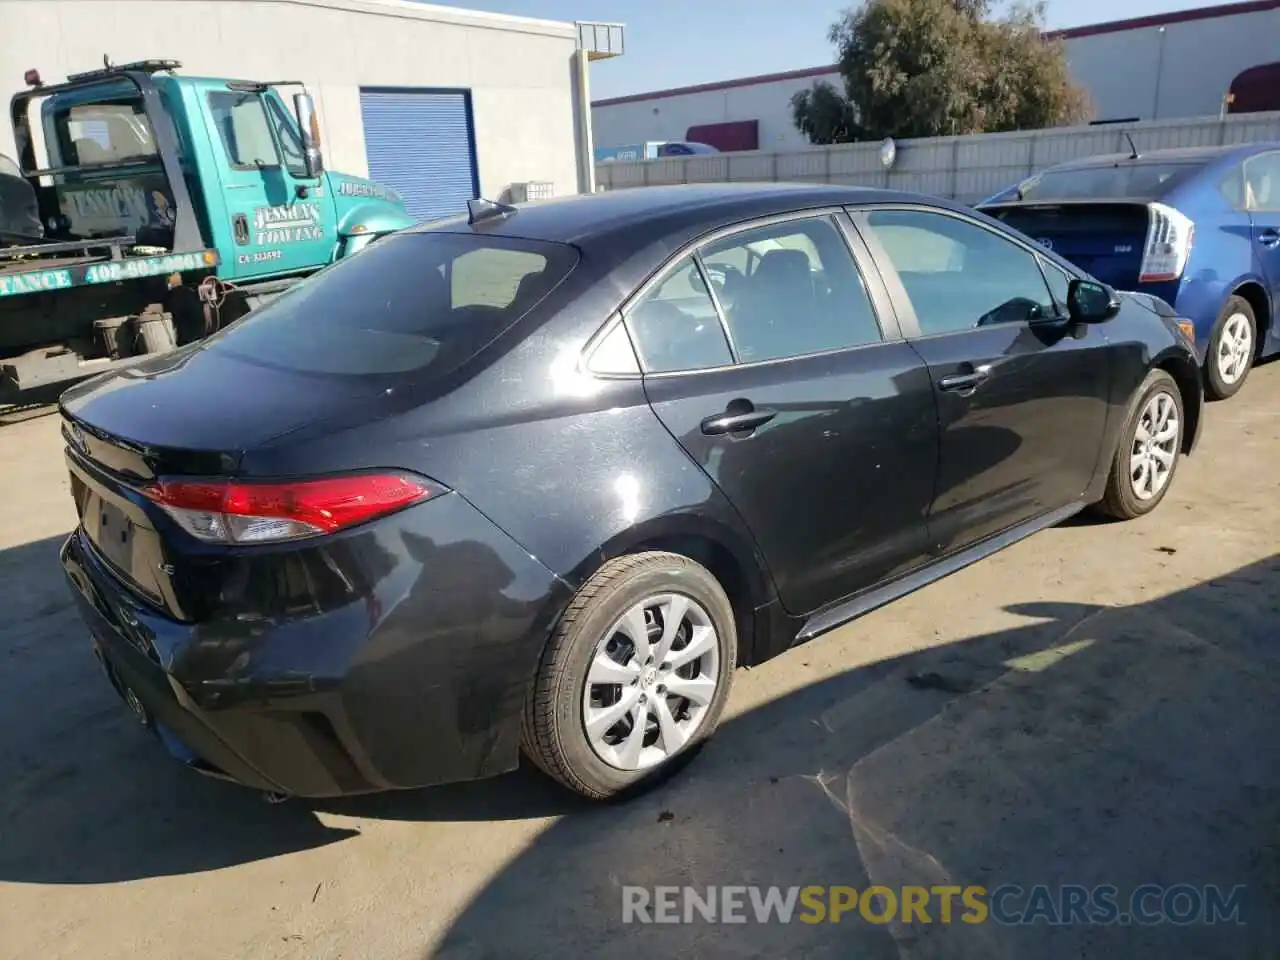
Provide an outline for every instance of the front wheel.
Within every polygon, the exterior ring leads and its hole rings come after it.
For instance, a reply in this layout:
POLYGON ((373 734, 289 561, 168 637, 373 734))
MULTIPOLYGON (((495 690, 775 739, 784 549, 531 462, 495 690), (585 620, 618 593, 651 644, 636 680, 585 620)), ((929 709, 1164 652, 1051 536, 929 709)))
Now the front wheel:
POLYGON ((736 660, 736 632, 733 610, 721 586, 710 572, 686 557, 662 552, 648 552, 614 559, 601 568, 574 596, 545 650, 527 702, 522 725, 523 751, 545 772, 574 791, 594 799, 604 799, 658 780, 687 760, 714 731, 728 696, 736 660))
POLYGON ((1171 486, 1183 445, 1184 415, 1182 399, 1177 383, 1167 372, 1157 369, 1150 372, 1137 393, 1114 457, 1104 498, 1098 506, 1102 512, 1117 519, 1128 520, 1147 514, 1156 508, 1171 486))
POLYGON ((1235 395, 1242 388, 1254 361, 1256 342, 1256 319, 1249 303, 1241 297, 1231 296, 1227 301, 1210 337, 1205 360, 1206 391, 1212 399, 1221 400, 1235 395))

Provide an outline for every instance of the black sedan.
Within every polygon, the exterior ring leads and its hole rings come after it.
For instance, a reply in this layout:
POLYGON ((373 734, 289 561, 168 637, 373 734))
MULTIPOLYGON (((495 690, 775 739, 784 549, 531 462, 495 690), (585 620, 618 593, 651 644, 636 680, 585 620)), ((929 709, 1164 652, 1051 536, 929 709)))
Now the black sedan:
POLYGON ((197 769, 279 795, 327 796, 497 775, 525 756, 572 789, 599 799, 654 780, 713 733, 738 665, 755 664, 1092 506, 1121 519, 1147 514, 1168 493, 1180 456, 1194 449, 1203 403, 1189 326, 1157 299, 1114 292, 985 215, 928 197, 830 186, 716 186, 642 189, 512 207, 476 204, 471 216, 398 233, 305 282, 204 342, 73 388, 60 403, 79 524, 61 555, 94 649, 114 687, 172 753, 197 769))

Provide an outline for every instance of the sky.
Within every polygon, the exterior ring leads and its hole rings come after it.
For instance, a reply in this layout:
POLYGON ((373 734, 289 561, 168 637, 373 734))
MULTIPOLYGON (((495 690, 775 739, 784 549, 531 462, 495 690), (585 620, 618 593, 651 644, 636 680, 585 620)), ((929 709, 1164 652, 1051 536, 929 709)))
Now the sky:
MULTIPOLYGON (((591 97, 596 99, 823 65, 834 62, 834 53, 825 36, 829 27, 851 0, 429 0, 437 4, 563 21, 592 20, 625 23, 626 55, 593 63, 591 70, 591 97)), ((1055 29, 1221 4, 1224 0, 1048 0, 1048 27, 1055 29)))

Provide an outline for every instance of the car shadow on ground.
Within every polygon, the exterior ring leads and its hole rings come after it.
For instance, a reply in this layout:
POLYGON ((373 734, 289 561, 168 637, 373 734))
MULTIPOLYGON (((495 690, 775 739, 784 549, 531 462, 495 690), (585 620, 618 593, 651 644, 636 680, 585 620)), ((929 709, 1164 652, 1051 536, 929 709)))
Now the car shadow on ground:
POLYGON ((568 813, 584 805, 539 775, 523 770, 497 780, 408 793, 325 801, 267 804, 257 792, 195 774, 168 757, 155 737, 136 724, 98 667, 61 571, 58 555, 65 534, 0 551, 0 826, 0 881, 61 884, 102 883, 203 872, 332 844, 358 835, 358 828, 327 826, 316 813, 333 812, 359 817, 428 820, 506 820, 568 813))
MULTIPOLYGON (((0 881, 59 884, 96 883, 207 871, 344 841, 359 828, 326 826, 320 813, 409 821, 485 821, 563 815, 475 896, 430 955, 481 957, 539 956, 576 950, 592 956, 821 956, 1072 957, 1095 954, 1197 958, 1262 955, 1278 940, 1280 749, 1275 733, 1280 607, 1280 557, 1154 601, 1122 608, 1046 603, 1010 607, 1026 624, 844 672, 790 692, 725 722, 710 746, 679 777, 626 804, 587 805, 527 770, 486 782, 382 796, 269 806, 249 791, 197 777, 178 766, 129 717, 95 666, 57 566, 58 537, 0 553, 0 599, 7 616, 0 642, 5 697, 0 698, 0 881), (1008 927, 950 925, 878 926, 847 917, 840 925, 622 925, 622 887, 630 885, 847 885, 861 889, 870 884, 1114 884, 1123 892, 1143 883, 1247 885, 1246 926, 1008 927)), ((800 650, 758 670, 795 671, 800 650)))
MULTIPOLYGON (((625 805, 595 807, 561 819, 485 886, 427 957, 620 956, 1059 958, 1090 956, 1193 958, 1270 956, 1280 936, 1280 746, 1275 738, 1276 701, 1280 688, 1280 556, 1142 605, 1117 608, 1047 603, 1010 606, 1027 624, 844 673, 779 698, 726 722, 696 763, 658 791, 625 805), (853 914, 837 924, 757 924, 747 899, 747 923, 623 924, 623 887, 759 885, 846 885, 863 890, 870 884, 938 886, 1116 885, 1122 907, 1141 884, 1247 887, 1240 925, 973 925, 941 923, 935 902, 932 924, 871 924, 853 914)), ((795 654, 764 668, 796 669, 795 654)))

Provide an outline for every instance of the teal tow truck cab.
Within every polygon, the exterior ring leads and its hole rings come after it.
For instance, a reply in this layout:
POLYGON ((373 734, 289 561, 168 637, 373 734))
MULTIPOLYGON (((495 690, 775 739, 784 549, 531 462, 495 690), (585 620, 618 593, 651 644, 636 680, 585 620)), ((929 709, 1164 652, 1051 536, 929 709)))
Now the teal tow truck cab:
POLYGON ((323 267, 412 222, 395 190, 368 180, 324 170, 314 103, 305 88, 294 82, 259 82, 179 76, 177 61, 148 60, 72 75, 63 83, 45 86, 34 70, 10 103, 17 163, 0 156, 0 400, 20 399, 31 389, 69 383, 203 338, 323 267), (280 89, 297 87, 288 110, 280 89))

